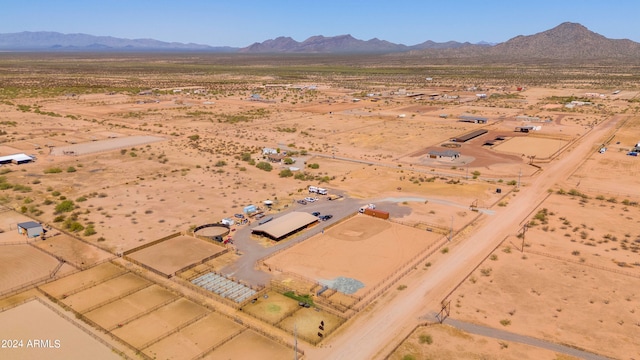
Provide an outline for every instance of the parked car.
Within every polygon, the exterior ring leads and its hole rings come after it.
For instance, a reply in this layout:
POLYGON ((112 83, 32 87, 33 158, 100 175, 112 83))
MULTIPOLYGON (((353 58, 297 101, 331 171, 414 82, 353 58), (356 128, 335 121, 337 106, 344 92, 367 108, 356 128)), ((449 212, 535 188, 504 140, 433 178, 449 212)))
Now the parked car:
POLYGON ((320 215, 320 219, 323 221, 326 221, 331 219, 333 216, 329 214, 321 216, 320 215))
POLYGON ((304 200, 298 200, 297 203, 302 205, 306 205, 308 203, 304 200))
POLYGON ((312 203, 318 200, 318 198, 306 197, 304 200, 310 203, 312 203))
POLYGON ((244 219, 244 215, 242 214, 236 213, 238 214, 234 214, 234 218, 235 217, 239 219, 244 219))
POLYGON ((319 212, 312 212, 311 215, 318 217, 319 217, 321 213, 319 212))

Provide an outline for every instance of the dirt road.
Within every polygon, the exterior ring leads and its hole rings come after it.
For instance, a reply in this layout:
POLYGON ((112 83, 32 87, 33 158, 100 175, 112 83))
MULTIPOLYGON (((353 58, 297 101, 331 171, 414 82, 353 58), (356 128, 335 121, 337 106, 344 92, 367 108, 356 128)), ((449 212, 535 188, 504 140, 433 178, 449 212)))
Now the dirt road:
POLYGON ((559 181, 566 179, 592 153, 599 142, 612 127, 619 121, 621 117, 614 117, 602 123, 591 131, 546 168, 511 200, 508 207, 498 209, 495 216, 485 217, 475 227, 474 233, 450 250, 448 255, 434 264, 424 277, 417 273, 410 274, 403 282, 408 287, 398 296, 391 295, 382 298, 370 308, 363 311, 324 343, 324 347, 314 348, 309 346, 304 349, 308 359, 383 359, 419 322, 420 315, 439 310, 439 302, 461 281, 507 236, 518 231, 520 222, 546 197, 547 191, 559 181))

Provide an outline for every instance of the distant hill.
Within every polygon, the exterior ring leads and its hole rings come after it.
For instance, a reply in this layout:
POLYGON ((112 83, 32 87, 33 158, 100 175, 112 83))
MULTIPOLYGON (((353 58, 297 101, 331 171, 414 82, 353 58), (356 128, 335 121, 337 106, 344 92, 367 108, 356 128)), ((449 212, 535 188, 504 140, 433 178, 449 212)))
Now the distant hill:
POLYGON ((627 39, 609 39, 588 29, 581 24, 566 22, 552 29, 532 35, 516 37, 487 49, 487 53, 492 56, 506 56, 513 59, 519 58, 548 59, 569 59, 573 60, 588 59, 637 58, 640 54, 640 44, 627 39))
POLYGON ((63 34, 55 32, 24 32, 8 34, 0 34, 0 50, 37 51, 183 51, 272 54, 288 53, 309 54, 398 54, 402 56, 417 56, 427 59, 440 59, 444 61, 457 59, 471 61, 537 61, 541 60, 558 61, 568 60, 575 61, 623 61, 638 62, 640 58, 640 44, 627 39, 609 39, 588 29, 581 24, 565 22, 550 30, 527 36, 521 35, 499 44, 494 44, 483 42, 475 44, 452 41, 439 43, 428 40, 419 44, 409 46, 378 39, 360 40, 348 34, 330 37, 320 35, 311 37, 301 42, 284 36, 255 43, 244 48, 224 47, 212 47, 207 45, 166 42, 150 39, 124 39, 106 36, 95 36, 84 34, 63 34))
POLYGON ((442 49, 459 48, 473 45, 469 43, 461 43, 453 41, 441 43, 434 42, 429 40, 417 45, 409 46, 401 44, 397 44, 376 38, 364 41, 355 38, 348 34, 331 37, 314 36, 307 39, 302 42, 298 42, 289 37, 280 37, 259 43, 255 43, 247 47, 240 49, 239 52, 246 53, 389 53, 406 52, 411 50, 434 49, 442 49))
POLYGON ((166 42, 150 39, 125 39, 106 36, 96 36, 84 34, 64 34, 56 32, 43 32, 25 32, 0 34, 0 50, 45 51, 63 51, 67 50, 72 51, 203 51, 234 52, 238 49, 229 47, 213 47, 206 45, 195 44, 191 43, 187 44, 174 42, 166 42))

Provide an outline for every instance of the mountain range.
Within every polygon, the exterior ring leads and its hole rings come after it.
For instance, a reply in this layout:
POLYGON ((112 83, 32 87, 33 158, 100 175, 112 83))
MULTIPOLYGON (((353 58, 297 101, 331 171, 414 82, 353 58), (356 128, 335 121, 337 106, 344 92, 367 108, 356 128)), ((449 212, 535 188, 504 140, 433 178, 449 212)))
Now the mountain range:
POLYGON ((402 53, 433 58, 469 58, 484 57, 494 59, 506 58, 513 59, 553 59, 557 60, 570 59, 605 59, 613 60, 636 59, 640 57, 640 43, 625 39, 609 39, 588 29, 581 24, 565 22, 549 30, 531 35, 521 35, 499 44, 458 42, 454 41, 440 43, 429 41, 410 46, 390 42, 378 39, 360 40, 348 35, 328 37, 322 36, 314 36, 300 42, 288 37, 280 37, 253 44, 243 48, 219 47, 189 43, 164 42, 151 39, 125 39, 106 36, 95 36, 83 34, 64 34, 53 32, 27 32, 0 34, 0 50, 7 51, 102 51, 106 52, 129 51, 180 51, 232 53, 252 53, 345 54, 349 53, 370 54, 383 54, 402 53))

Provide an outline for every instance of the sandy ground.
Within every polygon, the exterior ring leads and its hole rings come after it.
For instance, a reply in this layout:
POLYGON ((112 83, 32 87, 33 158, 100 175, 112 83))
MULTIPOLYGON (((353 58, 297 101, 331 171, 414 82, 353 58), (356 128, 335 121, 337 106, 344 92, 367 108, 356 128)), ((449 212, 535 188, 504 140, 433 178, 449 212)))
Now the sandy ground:
POLYGON ((271 258, 266 263, 274 269, 295 273, 317 281, 334 279, 341 276, 357 280, 363 283, 364 287, 354 294, 365 293, 398 270, 410 260, 436 242, 441 235, 404 226, 364 215, 357 215, 323 233, 271 258))
POLYGON ((63 318, 39 302, 34 300, 7 311, 0 313, 0 337, 3 342, 0 354, 5 359, 33 359, 37 358, 56 359, 88 358, 97 359, 121 359, 118 355, 114 353, 106 346, 96 340, 71 323, 72 320, 63 318), (18 348, 5 348, 5 339, 18 346, 18 348), (36 342, 42 344, 42 340, 46 343, 37 347, 36 342))
MULTIPOLYGON (((367 201, 392 197, 422 198, 428 202, 409 201, 398 206, 399 221, 424 226, 415 228, 394 224, 363 252, 361 247, 376 236, 356 241, 362 225, 339 236, 340 225, 326 232, 332 253, 316 237, 290 250, 304 249, 309 269, 293 258, 281 263, 302 275, 328 277, 347 274, 371 284, 403 263, 430 224, 462 230, 446 254, 438 254, 430 268, 420 269, 403 280, 406 290, 390 289, 373 306, 338 329, 317 349, 304 344, 307 359, 384 358, 423 315, 438 308, 439 300, 505 237, 514 235, 552 187, 574 188, 592 193, 588 206, 549 198, 557 213, 547 231, 555 243, 535 242, 535 235, 547 235, 540 225, 530 230, 532 251, 557 253, 580 262, 634 271, 635 208, 624 211, 622 200, 638 200, 635 160, 624 151, 640 139, 635 117, 620 128, 595 126, 630 106, 626 99, 597 99, 598 106, 566 110, 549 96, 564 97, 589 91, 572 83, 552 88, 529 88, 515 99, 457 102, 419 100, 388 94, 398 89, 382 89, 384 100, 352 102, 354 89, 323 85, 318 92, 293 94, 288 90, 267 90, 262 94, 274 102, 247 102, 249 90, 275 79, 257 79, 250 86, 244 76, 236 77, 243 83, 204 97, 184 93, 149 97, 121 94, 83 94, 79 96, 17 97, 0 104, 7 131, 2 137, 0 155, 22 152, 38 156, 34 164, 0 166, 3 179, 13 185, 0 191, 2 204, 14 210, 0 215, 0 242, 17 241, 11 223, 33 218, 62 229, 68 219, 96 227, 97 234, 74 234, 115 254, 194 226, 214 222, 240 211, 245 205, 295 197, 309 185, 321 185, 367 201), (457 116, 467 114, 489 117, 489 133, 512 135, 495 149, 484 145, 484 136, 462 145, 459 162, 433 161, 410 155, 439 146, 450 138, 477 129, 479 125, 459 122, 457 116), (274 170, 266 173, 243 159, 243 152, 259 163, 263 146, 305 152, 294 155, 295 165, 311 177, 306 180, 278 176, 288 165, 274 164, 274 170), (552 120, 533 135, 512 134, 516 126, 528 125, 518 115, 531 115, 552 120), (528 166, 526 154, 546 156, 562 142, 567 144, 558 158, 528 166), (462 229, 476 214, 467 207, 473 203, 494 207, 495 215, 481 215, 477 223, 462 229), (598 209, 614 213, 601 223, 587 223, 575 215, 582 212, 598 219, 598 209), (98 151, 75 156, 51 154, 49 147, 98 151), (75 207, 71 212, 55 213, 55 206, 64 200, 73 200, 75 207), (606 154, 594 153, 610 135, 615 135, 606 154), (147 143, 127 142, 144 136, 165 140, 147 143), (406 240, 406 247, 393 247, 389 238, 406 240), (16 105, 38 106, 40 112, 19 110, 16 105), (571 228, 561 229, 560 215, 571 221, 571 228), (231 122, 231 115, 245 114, 247 121, 231 122), (522 179, 523 186, 517 190, 506 182, 522 179), (329 272, 326 258, 341 261, 329 272), (610 196, 618 198, 614 209, 607 200, 610 196), (617 251, 606 232, 617 238, 617 251), (601 190, 606 201, 593 199, 601 190), (498 195, 495 188, 502 188, 507 195, 498 195), (363 261, 370 255, 375 261, 363 261)), ((117 266, 107 263, 42 286, 42 290, 83 310, 102 305, 86 314, 112 327, 114 322, 104 319, 121 307, 123 320, 145 311, 136 294, 149 294, 150 304, 169 297, 150 282, 137 280, 117 266), (123 289, 139 290, 117 301, 106 293, 122 294, 123 289)), ((209 314, 188 329, 212 315, 181 298, 116 330, 131 343, 141 344, 197 314, 209 314)), ((244 358, 260 354, 264 358, 286 358, 292 351, 247 329, 206 356, 210 358, 244 358)), ((75 245, 73 239, 56 240, 49 247, 56 254, 82 262, 104 260, 104 253, 75 245)), ((174 338, 192 355, 217 344, 201 340, 200 330, 174 338)), ((179 353, 166 339, 147 348, 159 356, 179 353)), ((446 88, 463 99, 475 97, 459 83, 446 88)), ((532 317, 532 328, 545 333, 548 319, 532 317)), ((477 298, 472 305, 490 309, 494 299, 477 298)), ((305 310, 315 322, 316 311, 301 308, 294 315, 298 322, 305 310)), ((31 254, 16 254, 5 259, 8 263, 22 261, 31 254)), ((568 310, 564 308, 552 311, 561 321, 568 310)), ((565 337, 582 347, 577 334, 565 337)), ((609 280, 593 275, 598 287, 609 280)), ((489 92, 504 93, 498 87, 489 86, 489 92)), ((632 346, 621 341, 620 353, 632 346)), ((410 89, 430 93, 444 89, 410 89)), ((506 353, 488 346, 487 353, 506 353)), ((234 77, 219 76, 225 83, 234 77)), ((366 79, 351 79, 360 85, 366 79)), ((501 253, 498 262, 506 261, 501 253)))
MULTIPOLYGON (((32 281, 47 279, 59 263, 59 261, 53 257, 36 249, 29 245, 8 245, 0 247, 0 292, 6 291, 32 281)), ((60 269, 62 273, 70 271, 70 267, 66 264, 65 269, 60 269)))
POLYGON ((203 259, 225 250, 225 248, 203 240, 188 236, 178 236, 155 245, 132 253, 127 256, 133 259, 151 267, 165 274, 170 275, 185 267, 201 261, 203 259))

